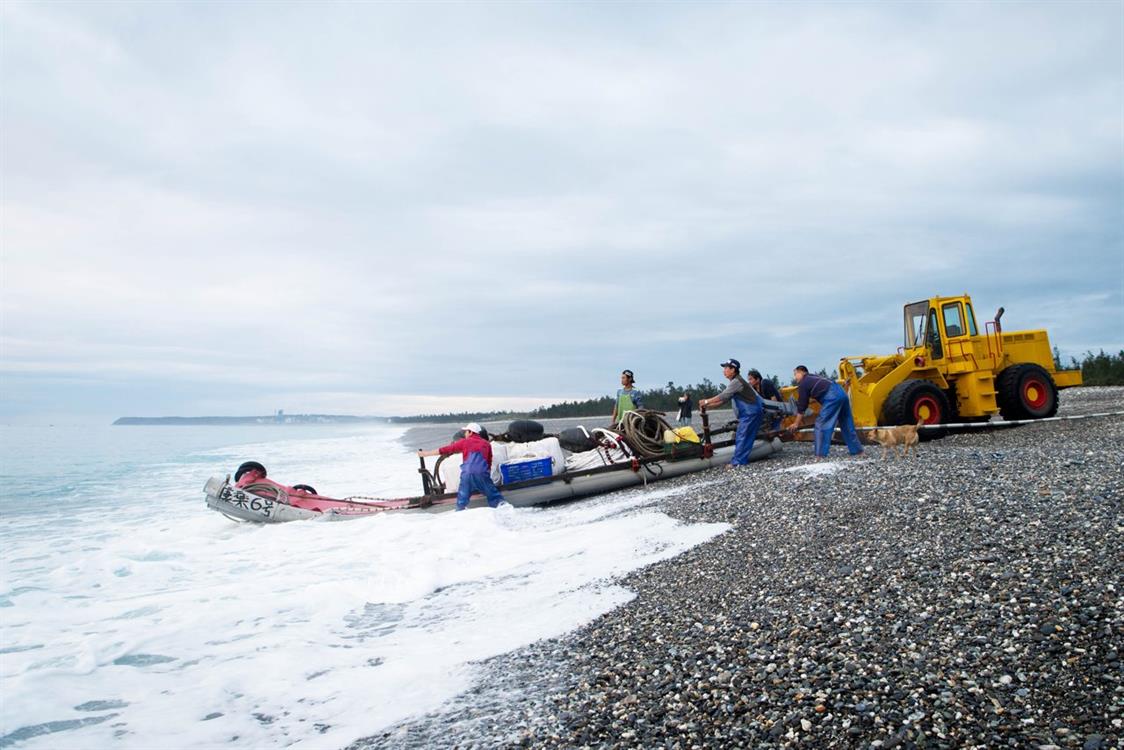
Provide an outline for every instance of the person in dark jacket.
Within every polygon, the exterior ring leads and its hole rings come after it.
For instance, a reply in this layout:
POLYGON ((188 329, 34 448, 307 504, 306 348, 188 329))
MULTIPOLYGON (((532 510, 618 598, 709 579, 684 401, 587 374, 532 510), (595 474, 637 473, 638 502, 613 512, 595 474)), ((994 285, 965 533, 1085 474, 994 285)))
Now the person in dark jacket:
POLYGON ((729 382, 726 389, 716 396, 708 399, 700 399, 699 404, 700 408, 720 405, 728 402, 732 403, 738 418, 738 424, 735 436, 735 450, 729 465, 736 466, 748 464, 751 451, 763 418, 763 410, 759 397, 749 384, 740 375, 740 361, 731 358, 722 364, 724 374, 729 382))
MULTIPOLYGON (((749 369, 746 375, 746 380, 762 398, 773 401, 781 402, 783 399, 778 389, 771 379, 764 379, 759 371, 755 369, 749 369)), ((782 418, 780 413, 769 412, 764 416, 768 421, 767 429, 774 431, 779 430, 782 418)))
POLYGON ((466 510, 471 494, 476 493, 484 494, 490 507, 495 508, 505 501, 491 478, 492 451, 490 443, 481 436, 483 430, 478 423, 470 423, 462 427, 465 436, 461 439, 435 450, 418 450, 418 457, 446 455, 462 452, 462 460, 456 507, 457 511, 466 510))
MULTIPOLYGON (((815 453, 820 458, 828 456, 832 436, 837 423, 851 455, 859 455, 863 453, 863 449, 854 426, 852 409, 847 394, 840 385, 833 380, 810 374, 806 366, 800 365, 794 369, 794 377, 798 386, 798 399, 797 408, 798 414, 804 414, 808 407, 810 399, 814 399, 820 403, 821 407, 815 423, 814 434, 815 453)), ((791 430, 795 431, 798 419, 791 430)))
POLYGON ((680 425, 691 425, 693 403, 690 394, 685 391, 678 399, 678 411, 677 420, 680 425))
POLYGON ((771 379, 764 379, 759 371, 755 369, 747 370, 746 379, 753 388, 765 399, 777 401, 782 401, 781 394, 771 379))

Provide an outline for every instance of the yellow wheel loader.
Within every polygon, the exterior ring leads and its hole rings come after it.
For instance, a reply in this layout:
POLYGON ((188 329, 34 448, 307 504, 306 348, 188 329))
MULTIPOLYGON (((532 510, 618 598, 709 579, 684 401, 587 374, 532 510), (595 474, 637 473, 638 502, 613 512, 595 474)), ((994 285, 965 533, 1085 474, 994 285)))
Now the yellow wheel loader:
MULTIPOLYGON (((1056 414, 1059 388, 1082 385, 1081 370, 1056 370, 1047 332, 1042 329, 1006 332, 1001 328, 1002 306, 982 330, 978 327, 970 296, 966 295, 932 298, 904 305, 904 344, 894 354, 845 357, 839 362, 839 381, 849 393, 856 426, 927 424, 986 421, 997 412, 1007 419, 1045 418, 1056 414)), ((786 399, 796 388, 784 388, 786 399)))

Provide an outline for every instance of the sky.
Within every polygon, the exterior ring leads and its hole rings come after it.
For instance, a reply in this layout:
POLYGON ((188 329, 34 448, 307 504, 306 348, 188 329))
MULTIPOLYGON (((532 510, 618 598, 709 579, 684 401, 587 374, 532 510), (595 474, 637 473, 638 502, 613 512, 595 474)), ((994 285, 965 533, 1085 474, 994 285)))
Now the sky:
POLYGON ((902 305, 931 296, 970 293, 981 320, 1002 304, 1005 329, 1046 328, 1065 358, 1091 350, 1124 351, 1124 2, 788 3, 298 3, 25 3, 0 3, 0 415, 186 416, 303 413, 390 415, 531 407, 614 392, 622 368, 634 369, 640 388, 721 379, 719 363, 730 357, 787 380, 794 364, 832 369, 842 356, 892 352, 902 343, 902 305))

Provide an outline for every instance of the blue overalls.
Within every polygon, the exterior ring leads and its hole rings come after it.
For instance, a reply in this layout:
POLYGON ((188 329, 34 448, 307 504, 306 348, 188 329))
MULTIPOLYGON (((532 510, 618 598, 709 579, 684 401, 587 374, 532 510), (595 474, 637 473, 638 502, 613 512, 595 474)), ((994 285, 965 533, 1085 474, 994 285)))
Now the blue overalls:
POLYGON ((729 465, 746 465, 749 461, 749 457, 764 416, 764 411, 759 398, 755 398, 752 403, 745 400, 739 394, 731 398, 738 418, 738 423, 735 436, 735 450, 729 465))
POLYGON ((466 509, 471 494, 476 493, 484 494, 487 499, 489 507, 496 508, 504 499, 491 478, 487 461, 480 452, 472 451, 462 464, 461 468, 456 507, 458 511, 466 509))
POLYGON ((837 420, 844 440, 852 456, 862 453, 863 449, 856 432, 849 400, 846 393, 839 384, 832 382, 828 391, 821 400, 821 407, 815 423, 814 434, 815 455, 822 457, 827 457, 832 437, 837 420))
MULTIPOLYGON (((780 431, 782 422, 782 413, 778 412, 773 412, 765 415, 765 419, 767 419, 767 429, 773 432, 780 431)), ((769 400, 784 403, 779 391, 773 389, 771 396, 765 396, 760 392, 761 397, 769 400)), ((762 391, 766 390, 763 380, 762 391)))

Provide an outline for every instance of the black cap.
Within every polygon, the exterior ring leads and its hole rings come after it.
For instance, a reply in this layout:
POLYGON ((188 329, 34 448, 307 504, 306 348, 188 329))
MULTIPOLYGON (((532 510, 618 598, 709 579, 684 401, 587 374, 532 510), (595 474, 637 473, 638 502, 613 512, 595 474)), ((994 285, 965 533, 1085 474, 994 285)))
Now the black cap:
POLYGON ((740 361, 731 357, 728 361, 721 363, 721 367, 731 367, 740 371, 740 361))
POLYGON ((626 369, 622 371, 622 375, 624 375, 628 376, 630 380, 635 380, 633 372, 629 369, 626 369))

